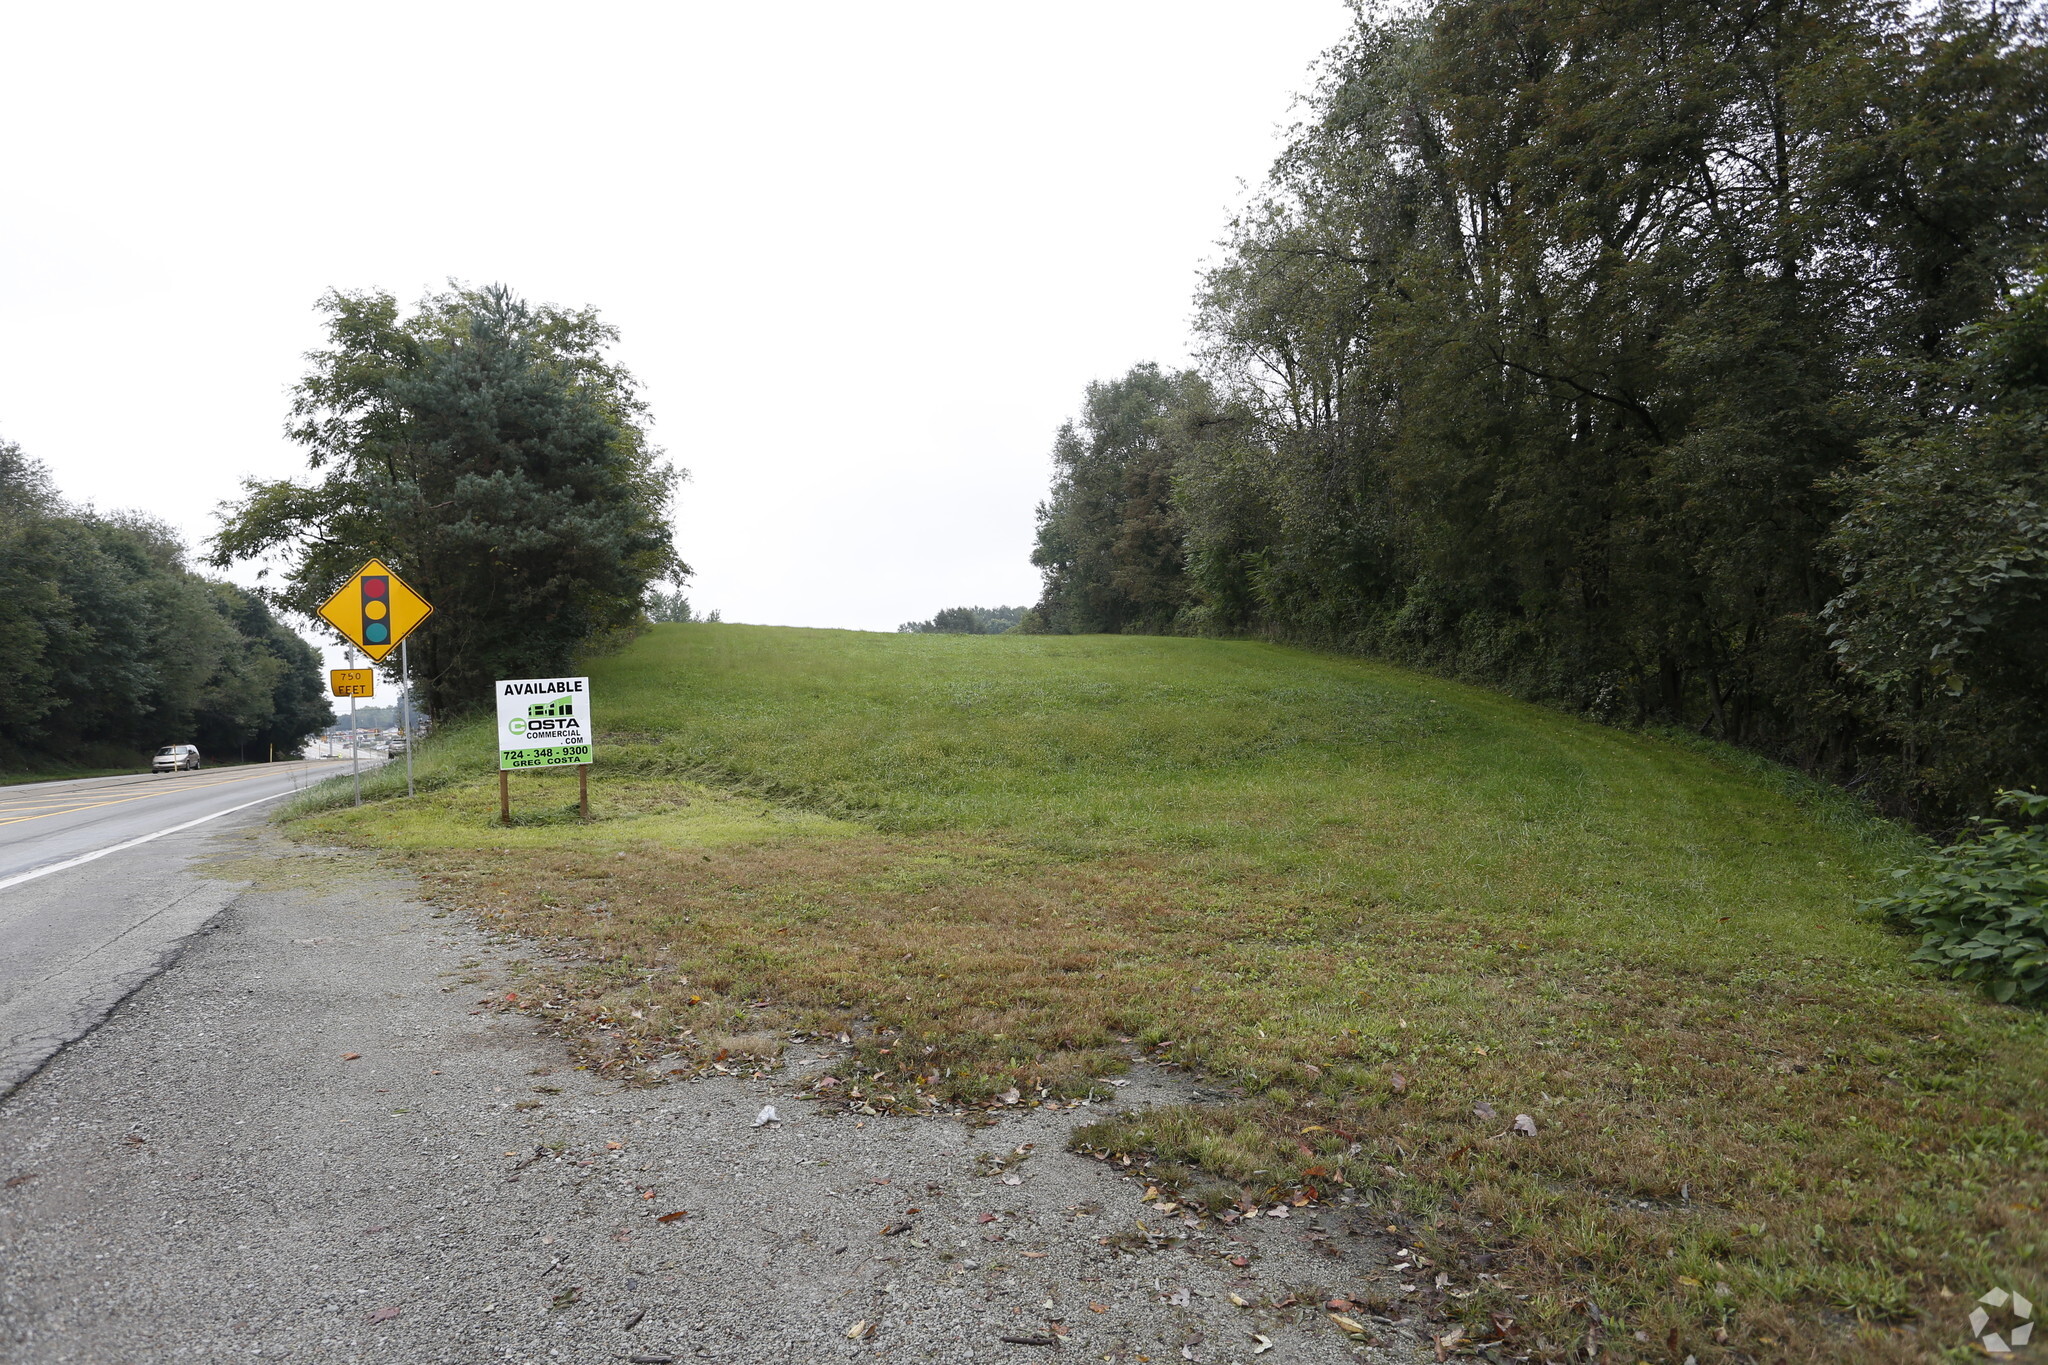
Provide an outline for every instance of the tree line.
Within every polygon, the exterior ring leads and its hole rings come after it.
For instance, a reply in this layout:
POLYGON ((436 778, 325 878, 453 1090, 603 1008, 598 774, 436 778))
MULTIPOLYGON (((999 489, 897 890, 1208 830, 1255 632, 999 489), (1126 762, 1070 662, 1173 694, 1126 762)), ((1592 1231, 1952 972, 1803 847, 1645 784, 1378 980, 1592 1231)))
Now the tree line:
POLYGON ((195 743, 207 759, 296 757, 303 742, 322 729, 331 716, 317 652, 278 620, 260 598, 229 583, 203 577, 186 567, 184 546, 169 528, 136 514, 104 515, 63 502, 45 469, 12 443, 0 441, 0 637, 9 645, 0 664, 0 767, 21 771, 58 766, 132 766, 147 752, 167 743, 195 743))
POLYGON ((898 628, 899 633, 1001 634, 1020 630, 1028 608, 1020 606, 959 606, 940 609, 931 619, 902 623, 898 628))
POLYGON ((1893 807, 1938 818, 1985 805, 1994 788, 2040 781, 2048 758, 2048 256, 2048 61, 2038 10, 1964 0, 1928 7, 1855 0, 1442 1, 1392 17, 1365 14, 1326 61, 1304 118, 1202 284, 1195 370, 1143 366, 1089 388, 1079 418, 1059 431, 1035 555, 1045 587, 1026 629, 1253 634, 1367 650, 1617 720, 1691 727, 1862 787, 1893 807))

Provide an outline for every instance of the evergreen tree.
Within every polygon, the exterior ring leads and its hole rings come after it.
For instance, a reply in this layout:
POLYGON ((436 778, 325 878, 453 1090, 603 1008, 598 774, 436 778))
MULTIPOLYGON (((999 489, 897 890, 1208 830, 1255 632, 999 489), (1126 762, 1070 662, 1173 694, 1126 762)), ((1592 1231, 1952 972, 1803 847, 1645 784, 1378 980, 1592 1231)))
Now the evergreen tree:
POLYGON ((639 621, 649 584, 688 573, 674 552, 665 515, 678 476, 646 442, 643 404, 631 376, 605 358, 618 333, 593 312, 529 306, 500 285, 431 295, 407 318, 389 294, 332 292, 323 299, 332 346, 309 357, 313 367, 297 389, 290 432, 308 451, 313 480, 245 483, 245 497, 227 510, 213 549, 215 564, 276 556, 284 568, 272 600, 292 611, 309 614, 366 558, 382 558, 433 602, 436 614, 411 638, 413 674, 424 704, 439 715, 484 707, 494 678, 565 673, 583 647, 639 621))

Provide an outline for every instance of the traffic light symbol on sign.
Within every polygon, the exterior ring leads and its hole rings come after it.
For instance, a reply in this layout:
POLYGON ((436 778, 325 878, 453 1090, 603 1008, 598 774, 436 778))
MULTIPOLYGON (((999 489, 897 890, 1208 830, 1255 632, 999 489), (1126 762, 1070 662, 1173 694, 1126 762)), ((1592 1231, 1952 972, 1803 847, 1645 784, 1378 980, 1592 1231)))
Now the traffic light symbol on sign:
POLYGON ((363 623, 362 627, 364 643, 374 646, 389 644, 391 637, 389 577, 381 575, 374 576, 366 575, 360 579, 363 623))
POLYGON ((380 560, 371 560, 347 580, 319 609, 318 614, 350 642, 367 653, 373 661, 381 661, 413 630, 433 612, 430 604, 380 560))

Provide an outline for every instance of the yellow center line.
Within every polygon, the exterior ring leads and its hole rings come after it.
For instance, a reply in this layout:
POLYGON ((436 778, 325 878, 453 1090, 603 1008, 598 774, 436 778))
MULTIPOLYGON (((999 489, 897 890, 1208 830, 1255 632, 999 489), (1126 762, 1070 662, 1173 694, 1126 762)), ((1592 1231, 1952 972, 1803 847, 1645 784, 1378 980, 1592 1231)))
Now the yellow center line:
POLYGON ((34 808, 57 803, 94 798, 110 793, 129 792, 146 785, 151 796, 164 791, 188 790, 216 785, 223 781, 245 780, 249 774, 238 773, 234 778, 210 778, 204 781, 154 782, 143 784, 110 784, 61 793, 40 793, 12 798, 0 798, 0 809, 34 808))
MULTIPOLYGON (((63 794, 45 793, 35 796, 10 800, 0 799, 0 812, 48 808, 52 806, 97 802, 111 792, 128 792, 133 790, 133 784, 121 784, 84 789, 63 794)), ((205 781, 189 781, 173 783, 151 783, 148 792, 138 793, 136 799, 171 792, 209 788, 226 782, 248 780, 251 774, 239 774, 231 778, 211 778, 205 781)))
MULTIPOLYGON (((186 782, 162 786, 147 792, 99 801, 74 801, 36 815, 19 815, 12 818, 0 818, 0 826, 29 822, 58 815, 72 813, 143 800, 174 793, 210 789, 278 774, 254 773, 236 777, 216 779, 204 782, 186 782)), ((17 807, 13 809, 36 809, 36 807, 17 807)))

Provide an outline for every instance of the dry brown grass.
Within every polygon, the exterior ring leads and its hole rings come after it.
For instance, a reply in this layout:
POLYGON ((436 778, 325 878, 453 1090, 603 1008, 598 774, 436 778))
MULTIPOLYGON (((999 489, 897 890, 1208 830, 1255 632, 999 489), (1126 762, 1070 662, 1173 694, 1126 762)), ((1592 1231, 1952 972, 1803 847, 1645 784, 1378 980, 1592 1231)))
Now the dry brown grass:
POLYGON ((1200 881, 1139 858, 1064 859, 980 840, 875 837, 704 850, 651 847, 597 860, 566 850, 416 855, 434 893, 516 933, 575 943, 591 965, 534 979, 503 1004, 555 1017, 583 1038, 590 1065, 639 1076, 761 1064, 770 1049, 733 1041, 769 1028, 852 1036, 856 1056, 821 1098, 906 1112, 974 1113, 1014 1086, 1027 1104, 1078 1096, 1140 1052, 1235 1083, 1244 1101, 1095 1125, 1087 1143, 1151 1156, 1169 1188, 1220 1175, 1256 1199, 1345 1185, 1383 1204, 1450 1279, 1417 1300, 1541 1360, 1597 1345, 1625 1360, 1926 1359, 1973 1299, 1998 1271, 1987 1248, 2039 1243, 2039 1063, 2001 1051, 1979 1008, 1939 989, 1830 962, 1674 973, 1670 964, 1540 951, 1441 917, 1421 922, 1249 881, 1200 881), (1537 1123, 1533 1139, 1509 1131, 1522 1112, 1537 1123))

